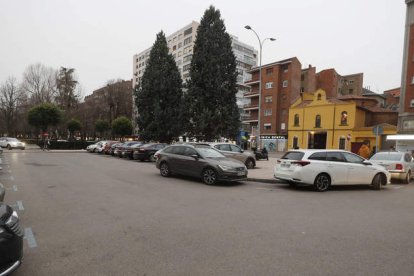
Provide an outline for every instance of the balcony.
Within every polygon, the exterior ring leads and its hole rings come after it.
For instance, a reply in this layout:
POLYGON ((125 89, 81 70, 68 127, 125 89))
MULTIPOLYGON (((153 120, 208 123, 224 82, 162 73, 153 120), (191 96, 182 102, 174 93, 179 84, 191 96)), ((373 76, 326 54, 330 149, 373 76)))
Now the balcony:
POLYGON ((259 79, 252 79, 245 81, 245 85, 250 86, 254 85, 255 84, 259 84, 260 80, 259 82, 259 79))
POLYGON ((249 115, 251 116, 246 116, 244 117, 242 122, 245 123, 257 123, 258 121, 258 116, 256 115, 249 115))
POLYGON ((257 91, 250 91, 252 92, 247 92, 242 95, 246 98, 250 98, 257 97, 259 96, 259 92, 257 91))
POLYGON ((257 110, 259 109, 258 104, 245 104, 243 107, 244 110, 257 110))

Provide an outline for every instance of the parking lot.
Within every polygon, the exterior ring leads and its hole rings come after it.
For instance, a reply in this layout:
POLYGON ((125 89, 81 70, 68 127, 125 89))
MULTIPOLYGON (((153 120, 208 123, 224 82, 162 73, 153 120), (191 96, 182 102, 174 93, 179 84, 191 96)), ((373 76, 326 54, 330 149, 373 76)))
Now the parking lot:
POLYGON ((238 182, 207 186, 199 180, 185 177, 161 177, 153 162, 140 162, 83 152, 44 152, 37 150, 5 151, 2 157, 4 169, 0 173, 0 181, 7 188, 5 202, 17 209, 26 234, 23 264, 14 275, 267 275, 357 275, 413 275, 414 242, 412 236, 414 229, 414 185, 393 184, 379 191, 363 186, 339 186, 326 193, 317 193, 306 187, 293 189, 281 183, 238 182))

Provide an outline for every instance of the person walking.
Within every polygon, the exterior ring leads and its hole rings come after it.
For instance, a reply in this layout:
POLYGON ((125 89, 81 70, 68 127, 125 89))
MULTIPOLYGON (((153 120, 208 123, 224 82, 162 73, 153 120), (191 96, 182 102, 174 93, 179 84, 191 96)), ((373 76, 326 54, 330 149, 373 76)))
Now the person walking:
POLYGON ((251 150, 254 152, 252 153, 256 153, 257 149, 257 143, 256 139, 252 139, 251 144, 251 150))
POLYGON ((49 148, 50 146, 50 141, 48 137, 45 137, 43 147, 43 151, 48 150, 49 152, 50 148, 49 148))

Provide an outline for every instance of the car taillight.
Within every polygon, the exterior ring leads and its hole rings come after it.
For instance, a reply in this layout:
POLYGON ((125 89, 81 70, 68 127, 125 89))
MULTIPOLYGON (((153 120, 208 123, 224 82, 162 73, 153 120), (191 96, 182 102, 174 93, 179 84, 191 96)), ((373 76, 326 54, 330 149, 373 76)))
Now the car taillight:
POLYGON ((278 158, 277 163, 280 164, 281 162, 280 158, 279 160, 278 158))
POLYGON ((403 170, 403 165, 401 164, 396 164, 395 167, 396 170, 403 170))
POLYGON ((155 159, 158 159, 159 155, 158 153, 155 153, 154 156, 155 159))
POLYGON ((298 165, 303 167, 311 163, 312 162, 307 161, 303 161, 299 160, 301 161, 295 161, 290 163, 293 164, 298 165))

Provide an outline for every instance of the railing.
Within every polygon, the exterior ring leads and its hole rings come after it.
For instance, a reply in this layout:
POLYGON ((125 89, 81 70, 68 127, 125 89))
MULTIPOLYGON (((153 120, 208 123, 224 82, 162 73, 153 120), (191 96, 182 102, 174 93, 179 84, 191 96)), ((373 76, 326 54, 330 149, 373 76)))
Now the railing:
POLYGON ((256 96, 254 95, 258 96, 259 94, 259 92, 257 91, 250 91, 252 92, 247 92, 243 94, 245 96, 243 97, 256 96))
POLYGON ((247 108, 254 109, 258 109, 258 104, 246 104, 242 107, 245 109, 249 109, 247 108))

